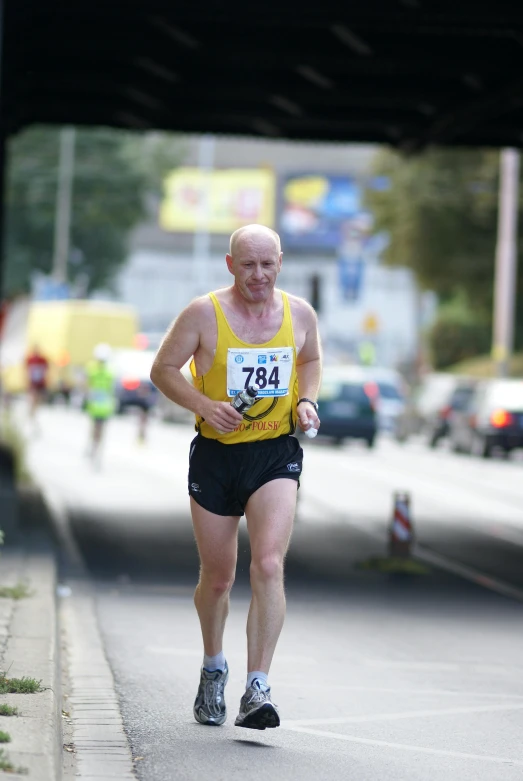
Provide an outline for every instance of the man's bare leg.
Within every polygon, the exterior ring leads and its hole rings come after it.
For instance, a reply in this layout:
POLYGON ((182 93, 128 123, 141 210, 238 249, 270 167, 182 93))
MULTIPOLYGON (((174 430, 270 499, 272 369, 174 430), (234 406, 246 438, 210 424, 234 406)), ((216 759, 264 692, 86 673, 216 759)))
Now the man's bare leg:
POLYGON ((248 672, 261 671, 268 673, 276 646, 284 621, 286 606, 284 588, 284 561, 292 531, 296 506, 297 482, 286 478, 271 481, 263 486, 250 497, 246 507, 246 512, 251 550, 251 565, 250 569, 252 596, 247 625, 248 651, 248 672))
POLYGON ((225 624, 229 609, 229 594, 234 582, 237 556, 237 544, 239 517, 216 515, 204 509, 191 498, 191 511, 195 536, 200 559, 200 575, 194 598, 195 605, 200 621, 205 654, 212 657, 222 651, 225 624))
POLYGON ((223 637, 226 619, 229 611, 229 595, 234 581, 237 555, 237 541, 239 517, 216 515, 199 506, 191 497, 191 508, 194 530, 200 558, 200 579, 195 591, 194 601, 199 616, 204 647, 204 663, 201 670, 199 686, 193 709, 194 716, 199 723, 210 726, 219 726, 225 722, 227 715, 224 694, 224 689, 228 679, 228 668, 223 651, 223 637))

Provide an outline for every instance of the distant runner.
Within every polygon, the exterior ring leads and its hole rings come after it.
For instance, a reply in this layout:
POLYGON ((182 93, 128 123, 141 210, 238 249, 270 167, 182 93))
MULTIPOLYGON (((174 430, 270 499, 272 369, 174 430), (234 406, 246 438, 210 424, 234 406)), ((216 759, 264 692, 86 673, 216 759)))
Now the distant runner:
POLYGON ((115 408, 115 377, 108 365, 111 354, 111 349, 108 344, 101 343, 95 347, 92 361, 88 364, 86 372, 87 399, 86 410, 92 421, 91 440, 88 454, 94 465, 99 468, 101 464, 101 448, 105 426, 109 418, 113 415, 115 408))
POLYGON ((45 400, 47 391, 47 384, 49 367, 49 363, 36 345, 32 347, 32 352, 27 356, 26 361, 27 388, 29 396, 29 418, 34 422, 36 418, 36 414, 39 407, 45 400))

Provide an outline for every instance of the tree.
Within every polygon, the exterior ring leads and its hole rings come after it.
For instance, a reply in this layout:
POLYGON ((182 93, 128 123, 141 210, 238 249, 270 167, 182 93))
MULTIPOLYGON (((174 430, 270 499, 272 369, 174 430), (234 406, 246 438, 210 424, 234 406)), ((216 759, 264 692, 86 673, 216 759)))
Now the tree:
MULTIPOLYGON (((431 149, 418 156, 405 157, 397 153, 382 151, 377 155, 374 165, 375 175, 388 178, 390 185, 387 190, 367 192, 368 204, 375 215, 376 229, 389 233, 390 241, 385 254, 386 263, 411 267, 422 286, 438 293, 442 301, 461 296, 471 310, 490 322, 492 313, 495 248, 497 231, 499 153, 493 150, 431 149)), ((519 263, 518 292, 523 294, 523 264, 519 263)), ((523 310, 518 315, 519 332, 523 332, 523 310)), ((523 238, 523 225, 520 219, 520 234, 523 238)))
MULTIPOLYGON (((175 140, 150 134, 150 138, 107 129, 78 129, 76 135, 69 273, 70 281, 86 279, 88 291, 108 286, 126 258, 128 233, 147 213, 147 194, 159 189, 163 173, 161 166, 172 160, 171 169, 178 163, 175 140)), ((7 191, 5 293, 12 296, 30 289, 32 272, 39 271, 49 274, 52 264, 59 147, 59 128, 35 127, 12 139, 9 146, 9 167, 7 191)))

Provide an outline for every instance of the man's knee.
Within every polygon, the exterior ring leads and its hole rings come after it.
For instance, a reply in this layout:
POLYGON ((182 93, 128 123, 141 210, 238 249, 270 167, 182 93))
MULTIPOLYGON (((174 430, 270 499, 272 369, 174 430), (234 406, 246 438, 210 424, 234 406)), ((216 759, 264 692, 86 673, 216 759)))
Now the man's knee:
POLYGON ((216 572, 210 571, 202 568, 200 574, 200 585, 203 581, 205 589, 211 591, 214 597, 220 597, 228 594, 231 590, 235 580, 234 573, 216 572))
POLYGON ((261 582, 279 580, 283 578, 283 559, 278 553, 269 553, 258 557, 253 557, 250 568, 251 580, 261 582))

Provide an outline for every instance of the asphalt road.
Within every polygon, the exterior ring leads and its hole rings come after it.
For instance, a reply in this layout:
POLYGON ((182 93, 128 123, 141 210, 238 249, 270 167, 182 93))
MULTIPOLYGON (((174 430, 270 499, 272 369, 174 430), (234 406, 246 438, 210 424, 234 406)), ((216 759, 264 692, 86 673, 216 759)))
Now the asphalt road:
POLYGON ((136 771, 142 781, 263 778, 303 781, 325 779, 446 781, 450 778, 479 781, 523 778, 523 634, 522 629, 523 565, 523 464, 520 460, 486 462, 414 444, 400 446, 384 439, 373 452, 353 444, 335 449, 322 441, 306 442, 305 470, 287 570, 288 617, 269 679, 282 713, 282 728, 254 734, 232 726, 245 677, 245 621, 248 604, 248 541, 241 529, 239 569, 224 646, 232 673, 226 694, 231 717, 223 729, 207 729, 193 722, 192 707, 201 661, 199 629, 191 598, 198 565, 187 511, 186 480, 188 444, 194 433, 187 427, 153 424, 147 446, 137 446, 134 418, 112 420, 101 472, 94 472, 85 458, 87 423, 76 410, 43 410, 40 435, 29 446, 29 465, 67 512, 71 529, 97 585, 99 624, 120 697, 122 713, 137 763, 136 771), (409 490, 419 552, 425 564, 436 554, 441 567, 430 564, 423 575, 388 575, 372 565, 386 555, 387 529, 395 490, 409 490), (503 589, 514 589, 513 599, 499 594, 503 589))

